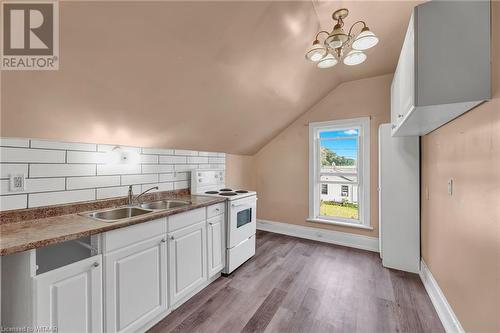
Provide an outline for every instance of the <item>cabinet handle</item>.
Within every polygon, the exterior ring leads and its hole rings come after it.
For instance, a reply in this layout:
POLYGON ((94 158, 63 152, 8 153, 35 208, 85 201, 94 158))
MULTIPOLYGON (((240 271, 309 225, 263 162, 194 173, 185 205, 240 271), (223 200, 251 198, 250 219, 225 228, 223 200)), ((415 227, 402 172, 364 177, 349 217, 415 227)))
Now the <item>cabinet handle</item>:
POLYGON ((175 239, 174 236, 170 236, 170 239, 173 240, 175 239))
POLYGON ((398 118, 402 118, 404 116, 402 114, 398 114, 398 118))
POLYGON ((91 265, 94 267, 99 267, 100 263, 99 265, 99 262, 95 262, 91 265))
POLYGON ((160 240, 162 241, 160 242, 165 243, 166 241, 166 239, 164 238, 160 240))
POLYGON ((212 225, 214 224, 210 222, 209 221, 209 225, 213 226, 212 225))
POLYGON ((218 208, 216 208, 215 211, 219 212, 221 210, 218 208))

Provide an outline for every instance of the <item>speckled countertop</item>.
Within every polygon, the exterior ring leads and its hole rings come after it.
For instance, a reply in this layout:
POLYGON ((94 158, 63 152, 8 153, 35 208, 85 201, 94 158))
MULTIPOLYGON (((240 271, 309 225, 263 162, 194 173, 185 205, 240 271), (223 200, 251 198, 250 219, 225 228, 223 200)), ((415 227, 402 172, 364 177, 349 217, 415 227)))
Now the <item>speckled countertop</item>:
POLYGON ((224 201, 224 198, 201 196, 192 196, 188 194, 167 194, 151 196, 144 201, 146 202, 160 199, 180 199, 191 201, 190 205, 169 210, 158 211, 126 219, 122 221, 110 223, 103 222, 79 215, 82 211, 96 210, 105 208, 123 206, 123 202, 118 200, 109 201, 103 207, 103 201, 90 202, 85 205, 68 205, 55 216, 43 217, 48 215, 43 209, 31 210, 36 212, 18 211, 19 216, 43 216, 40 218, 15 220, 15 215, 9 214, 0 215, 3 221, 0 225, 0 256, 28 250, 100 233, 160 218, 198 208, 204 207, 224 201), (74 212, 70 214, 60 214, 60 212, 67 212, 68 210, 74 212), (80 206, 77 210, 73 206, 80 206))

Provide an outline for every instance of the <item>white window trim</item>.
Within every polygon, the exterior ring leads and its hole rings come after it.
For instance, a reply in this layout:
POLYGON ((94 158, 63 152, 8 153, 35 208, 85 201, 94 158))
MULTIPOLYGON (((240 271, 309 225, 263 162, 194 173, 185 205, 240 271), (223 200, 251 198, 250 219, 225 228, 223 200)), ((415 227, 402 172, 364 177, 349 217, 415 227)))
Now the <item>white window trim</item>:
POLYGON ((370 117, 361 117, 360 118, 310 123, 309 126, 309 217, 306 221, 331 224, 372 230, 370 222, 370 117), (349 127, 360 127, 359 146, 359 154, 362 163, 358 163, 359 189, 358 187, 359 205, 360 209, 359 212, 360 218, 358 223, 351 220, 339 218, 333 219, 326 219, 319 216, 319 205, 320 195, 318 177, 320 170, 319 163, 315 163, 319 160, 319 154, 317 140, 319 140, 319 132, 325 130, 341 130, 349 127))

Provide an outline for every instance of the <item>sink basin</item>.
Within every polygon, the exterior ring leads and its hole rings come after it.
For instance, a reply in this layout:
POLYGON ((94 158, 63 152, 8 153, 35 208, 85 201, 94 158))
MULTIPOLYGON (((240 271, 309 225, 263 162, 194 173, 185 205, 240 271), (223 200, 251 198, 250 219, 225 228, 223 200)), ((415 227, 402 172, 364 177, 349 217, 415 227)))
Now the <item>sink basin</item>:
POLYGON ((116 208, 103 211, 94 212, 84 215, 104 222, 114 222, 129 218, 146 214, 151 212, 151 210, 135 207, 124 207, 120 208, 116 208))
POLYGON ((186 206, 191 204, 192 203, 188 201, 178 200, 165 200, 163 201, 158 201, 147 203, 145 203, 141 204, 141 207, 147 209, 159 210, 163 210, 177 208, 186 206))

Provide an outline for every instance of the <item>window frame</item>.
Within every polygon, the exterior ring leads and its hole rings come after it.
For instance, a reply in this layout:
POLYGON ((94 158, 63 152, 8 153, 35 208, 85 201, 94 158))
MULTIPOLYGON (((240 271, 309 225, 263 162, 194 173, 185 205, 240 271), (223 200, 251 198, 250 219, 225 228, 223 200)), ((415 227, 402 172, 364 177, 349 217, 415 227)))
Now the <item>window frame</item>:
POLYGON ((372 229, 370 219, 370 132, 370 117, 359 117, 359 118, 309 123, 309 216, 306 221, 339 225, 367 229, 372 229), (320 132, 329 131, 346 130, 352 128, 359 128, 358 145, 358 156, 357 163, 359 216, 359 220, 347 219, 339 217, 327 218, 319 215, 320 205, 320 188, 321 184, 320 177, 320 155, 319 148, 320 132))

